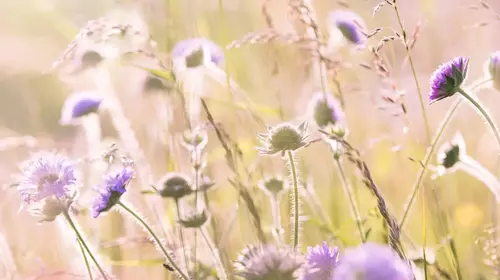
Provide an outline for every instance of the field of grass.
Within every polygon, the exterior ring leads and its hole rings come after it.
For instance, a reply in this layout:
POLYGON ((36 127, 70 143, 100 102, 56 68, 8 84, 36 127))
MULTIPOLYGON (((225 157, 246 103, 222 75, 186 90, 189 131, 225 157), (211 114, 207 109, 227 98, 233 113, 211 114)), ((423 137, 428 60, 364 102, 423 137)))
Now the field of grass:
MULTIPOLYGON (((500 184, 500 162, 495 123, 500 120, 500 52, 495 60, 490 57, 500 49, 500 1, 494 0, 119 0, 4 0, 0 2, 0 186, 0 279, 105 279, 82 244, 86 244, 108 279, 177 279, 171 270, 181 269, 184 279, 286 279, 385 280, 370 273, 360 278, 255 277, 243 276, 238 259, 247 246, 265 244, 293 252, 295 258, 309 259, 308 247, 326 243, 339 249, 340 265, 347 250, 366 242, 387 244, 401 263, 412 268, 415 279, 498 279, 500 272, 498 236, 500 184), (29 210, 48 199, 27 199, 31 202, 20 210, 29 170, 19 167, 39 151, 59 152, 74 163, 77 195, 70 207, 54 214, 55 221, 42 221, 29 210), (128 167, 135 173, 118 204, 94 218, 93 203, 102 191, 105 174, 128 167), (443 83, 454 84, 447 97, 430 104, 429 96, 431 76, 440 65, 460 56, 468 59, 468 68, 457 76, 458 65, 443 83), (81 92, 95 94, 102 102, 96 111, 70 117, 70 123, 61 122, 68 97, 81 92), (453 168, 445 168, 442 156, 457 139, 463 136, 458 162, 452 160, 453 168), (187 226, 185 222, 204 209, 209 218, 200 228, 187 226), (334 101, 334 114, 316 109, 326 96, 334 101), (198 45, 187 41, 180 52, 173 51, 176 44, 188 38, 207 38, 198 45), (274 196, 265 185, 274 177, 283 190, 274 196), (478 101, 477 106, 457 92, 459 87, 478 101), (176 197, 185 177, 189 194, 176 197), (193 148, 192 135, 208 141, 193 148), (324 126, 317 120, 327 118, 337 122, 324 126), (331 13, 351 10, 356 16, 331 13), (161 240, 159 247, 148 228, 161 240), (83 243, 74 233, 81 232, 83 243), (144 227, 135 214, 149 226, 144 227)), ((380 258, 378 254, 367 255, 368 260, 380 258)), ((39 193, 42 182, 33 183, 39 193)), ((305 264, 297 272, 308 273, 305 264)))

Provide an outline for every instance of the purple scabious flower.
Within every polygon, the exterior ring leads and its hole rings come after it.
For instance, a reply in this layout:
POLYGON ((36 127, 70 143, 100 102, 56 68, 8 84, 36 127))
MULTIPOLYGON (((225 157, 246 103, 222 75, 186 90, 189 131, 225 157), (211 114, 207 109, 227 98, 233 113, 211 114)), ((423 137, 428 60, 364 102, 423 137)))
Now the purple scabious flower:
POLYGON ((331 25, 336 27, 342 34, 344 38, 351 43, 359 46, 363 46, 366 41, 366 37, 363 32, 365 28, 366 29, 364 21, 358 14, 352 11, 346 10, 339 10, 329 13, 329 20, 331 25))
POLYGON ((286 247, 278 248, 271 245, 264 245, 262 246, 255 246, 249 247, 243 251, 235 265, 237 275, 247 280, 293 280, 300 279, 304 263, 304 259, 299 255, 295 253, 290 249, 286 247))
POLYGON ((186 60, 197 51, 201 50, 204 46, 206 48, 210 56, 210 61, 217 65, 222 65, 224 62, 224 53, 222 49, 216 44, 212 41, 202 37, 197 37, 193 38, 190 38, 177 42, 172 49, 171 54, 174 59, 179 58, 186 60))
POLYGON ((326 241, 321 244, 314 247, 309 247, 307 257, 307 270, 304 276, 303 280, 317 280, 332 279, 334 269, 338 263, 338 259, 339 251, 337 247, 329 247, 326 241))
POLYGON ((111 173, 106 175, 102 184, 99 188, 99 195, 95 199, 92 208, 92 215, 95 219, 103 212, 107 212, 117 203, 122 195, 126 192, 126 187, 133 177, 135 172, 131 167, 126 167, 122 169, 111 173))
POLYGON ((68 197, 68 193, 71 191, 71 187, 76 184, 75 169, 75 163, 62 154, 50 152, 39 152, 34 155, 28 160, 21 165, 21 178, 20 183, 17 188, 19 194, 22 200, 22 206, 37 202, 49 197, 56 198, 63 198, 68 197))
POLYGON ((430 80, 430 92, 428 98, 430 104, 453 95, 457 92, 464 81, 467 75, 469 60, 469 58, 459 56, 452 60, 445 63, 441 64, 438 68, 433 74, 430 80))
POLYGON ((326 93, 326 97, 323 92, 319 92, 314 95, 312 100, 310 103, 310 111, 315 123, 321 128, 324 128, 329 125, 335 126, 336 125, 344 120, 344 114, 342 109, 338 101, 332 97, 330 93, 326 93))
POLYGON ((409 264, 404 262, 389 246, 375 243, 365 243, 355 248, 347 249, 341 256, 338 264, 333 273, 333 280, 414 280, 412 269, 409 264))
POLYGON ((66 99, 62 109, 60 124, 65 125, 71 124, 75 120, 79 118, 98 111, 101 104, 104 98, 93 92, 78 92, 72 94, 66 99))
POLYGON ((494 88, 500 91, 500 51, 496 51, 490 56, 488 64, 488 71, 491 77, 493 85, 494 88))

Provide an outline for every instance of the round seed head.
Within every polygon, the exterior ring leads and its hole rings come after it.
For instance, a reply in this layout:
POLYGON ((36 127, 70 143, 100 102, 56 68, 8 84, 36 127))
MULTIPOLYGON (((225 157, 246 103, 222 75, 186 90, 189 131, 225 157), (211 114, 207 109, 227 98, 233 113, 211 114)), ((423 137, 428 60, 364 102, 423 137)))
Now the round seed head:
POLYGON ((209 218, 207 213, 204 209, 202 212, 198 213, 193 213, 179 220, 179 222, 183 227, 188 228, 199 228, 205 224, 205 223, 208 219, 209 218))
POLYGON ((326 97, 323 92, 317 92, 313 97, 310 103, 310 111, 316 125, 321 128, 324 128, 328 126, 335 126, 344 120, 344 114, 340 105, 331 95, 330 93, 326 93, 326 97))
POLYGON ((262 154, 274 154, 279 152, 283 154, 287 151, 294 151, 306 145, 307 131, 307 122, 304 121, 297 127, 291 124, 287 123, 280 124, 274 127, 268 128, 268 134, 259 134, 259 138, 264 146, 259 148, 258 148, 262 154))
POLYGON ((189 179, 185 176, 181 174, 175 173, 167 173, 160 181, 161 187, 158 193, 163 197, 168 198, 179 199, 192 193, 193 191, 190 182, 189 184, 189 179))

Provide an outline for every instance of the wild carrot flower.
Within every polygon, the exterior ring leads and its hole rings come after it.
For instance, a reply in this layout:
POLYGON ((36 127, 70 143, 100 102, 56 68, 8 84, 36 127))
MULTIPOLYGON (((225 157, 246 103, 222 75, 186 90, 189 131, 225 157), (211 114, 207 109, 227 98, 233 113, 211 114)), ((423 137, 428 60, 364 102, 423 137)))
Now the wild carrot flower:
POLYGON ((92 92, 78 92, 70 95, 65 101, 63 106, 61 115, 60 124, 65 125, 71 124, 73 122, 77 119, 92 113, 96 113, 99 109, 103 100, 103 99, 99 94, 92 92))
POLYGON ((257 149, 263 154, 271 155, 280 152, 283 156, 286 151, 294 151, 305 146, 306 146, 307 132, 308 123, 304 121, 297 127, 291 124, 287 123, 283 123, 278 125, 274 127, 268 127, 268 132, 259 134, 258 137, 264 146, 257 149))
POLYGON ((129 167, 125 167, 117 171, 109 173, 105 176, 101 186, 99 186, 97 190, 99 193, 97 197, 95 198, 92 209, 92 217, 97 218, 101 213, 109 211, 113 206, 117 204, 122 195, 126 192, 126 188, 129 183, 132 179, 135 173, 133 169, 129 167))
POLYGON ((338 262, 339 251, 338 248, 328 246, 327 242, 323 242, 322 245, 318 245, 314 247, 309 247, 307 255, 307 270, 304 276, 303 280, 315 280, 332 279, 334 270, 338 262))
POLYGON ((264 246, 249 247, 242 252, 235 265, 237 275, 247 280, 293 280, 300 279, 304 262, 303 258, 286 247, 281 248, 277 248, 271 245, 262 245, 264 246))
POLYGON ((413 274, 410 265, 404 261, 400 259, 398 255, 388 246, 374 243, 365 243, 356 248, 347 249, 341 256, 338 264, 333 273, 333 280, 413 280, 413 274))
POLYGON ((364 46, 366 41, 366 37, 363 32, 366 28, 365 22, 359 15, 352 11, 346 10, 338 10, 330 13, 328 18, 329 24, 329 32, 330 34, 329 45, 336 44, 343 38, 348 42, 355 45, 360 47, 364 46))
POLYGON ((488 63, 488 68, 487 68, 491 79, 492 79, 493 88, 500 91, 500 51, 495 51, 490 57, 488 63))
POLYGON ((467 75, 469 60, 469 58, 461 57, 456 57, 456 58, 441 65, 438 68, 433 74, 430 81, 429 103, 431 104, 444 98, 449 97, 453 95, 459 91, 467 75))

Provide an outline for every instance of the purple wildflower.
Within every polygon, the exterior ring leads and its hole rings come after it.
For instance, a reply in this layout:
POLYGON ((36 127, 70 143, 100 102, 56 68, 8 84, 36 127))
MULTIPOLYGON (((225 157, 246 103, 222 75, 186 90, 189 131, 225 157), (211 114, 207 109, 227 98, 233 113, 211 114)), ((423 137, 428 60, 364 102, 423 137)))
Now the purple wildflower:
POLYGON ((128 167, 122 169, 106 175, 103 183, 99 190, 99 195, 95 198, 92 209, 92 215, 95 219, 103 212, 107 212, 118 202, 120 198, 126 191, 126 187, 135 174, 134 170, 128 167))
POLYGON ((491 76, 492 81, 494 89, 500 90, 500 51, 496 51, 490 56, 488 66, 488 71, 491 76))
POLYGON ((321 129, 329 125, 335 125, 344 120, 344 114, 340 105, 339 102, 332 97, 330 93, 327 93, 325 99, 325 94, 323 92, 319 92, 314 95, 310 105, 311 114, 315 122, 321 129))
POLYGON ((76 119, 83 116, 93 113, 97 112, 104 98, 93 92, 78 92, 74 93, 67 98, 63 106, 60 123, 63 125, 67 125, 71 123, 76 119))
POLYGON ((63 155, 51 152, 40 152, 21 165, 22 176, 19 185, 17 189, 21 197, 23 206, 34 202, 38 202, 49 197, 62 198, 67 197, 71 187, 76 183, 74 163, 70 159, 63 155))
POLYGON ((334 247, 334 248, 328 246, 327 242, 323 242, 322 246, 318 245, 314 247, 308 247, 307 262, 308 266, 307 271, 304 276, 303 280, 315 280, 332 279, 334 269, 338 262, 338 258, 339 252, 338 248, 334 247))
POLYGON ((366 39, 366 37, 363 33, 364 29, 366 28, 363 19, 359 15, 352 11, 346 10, 338 10, 330 13, 329 18, 332 25, 336 27, 349 42, 359 46, 364 46, 366 39))
POLYGON ((295 253, 290 249, 285 247, 281 248, 277 248, 271 245, 263 245, 265 246, 250 247, 244 250, 241 254, 236 264, 237 275, 247 280, 292 280, 299 279, 304 262, 303 258, 299 255, 295 253))
POLYGON ((365 243, 356 248, 348 249, 341 256, 338 264, 333 273, 333 280, 413 280, 413 274, 410 265, 401 260, 397 254, 392 249, 386 245, 371 243, 365 243))
POLYGON ((191 55, 196 51, 201 49, 202 47, 206 47, 210 55, 210 61, 217 65, 222 65, 224 62, 224 53, 222 49, 216 44, 212 41, 202 37, 196 37, 194 38, 190 38, 177 42, 172 49, 171 54, 173 58, 183 58, 185 59, 191 55))
POLYGON ((461 57, 456 57, 456 58, 440 65, 431 78, 430 83, 429 103, 431 104, 442 99, 446 98, 451 96, 457 92, 464 81, 466 77, 468 68, 469 58, 461 57))

